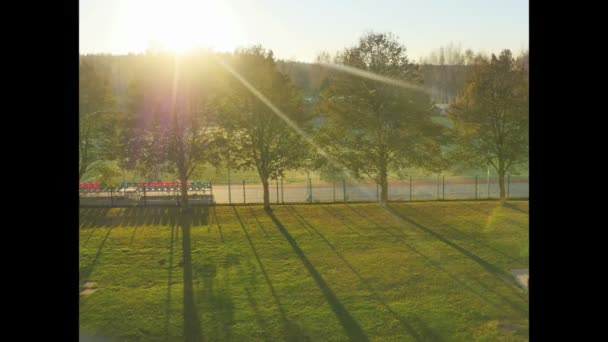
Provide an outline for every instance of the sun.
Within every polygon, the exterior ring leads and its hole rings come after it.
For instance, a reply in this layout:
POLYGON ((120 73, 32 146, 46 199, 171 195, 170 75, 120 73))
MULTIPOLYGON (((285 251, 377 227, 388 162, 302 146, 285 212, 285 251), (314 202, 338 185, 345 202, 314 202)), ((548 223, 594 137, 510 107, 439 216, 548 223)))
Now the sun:
POLYGON ((133 6, 128 10, 137 12, 138 20, 132 24, 132 29, 139 32, 140 38, 160 43, 160 45, 177 53, 183 53, 191 49, 200 47, 223 51, 232 50, 235 46, 235 29, 238 25, 229 7, 225 6, 227 2, 207 0, 172 0, 168 1, 151 0, 147 1, 139 1, 139 6, 133 6))

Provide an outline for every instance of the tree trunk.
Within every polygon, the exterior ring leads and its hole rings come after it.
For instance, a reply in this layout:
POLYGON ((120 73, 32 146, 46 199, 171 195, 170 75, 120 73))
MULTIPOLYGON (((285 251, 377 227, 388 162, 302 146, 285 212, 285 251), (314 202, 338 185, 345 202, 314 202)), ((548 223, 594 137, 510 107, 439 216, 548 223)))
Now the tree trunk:
POLYGON ((387 169, 386 165, 382 165, 380 169, 380 173, 379 178, 381 190, 380 203, 381 201, 382 206, 386 206, 386 205, 388 201, 388 186, 387 173, 387 169))
POLYGON ((184 323, 183 327, 184 331, 184 341, 201 341, 202 337, 199 319, 194 296, 192 263, 191 252, 190 227, 192 219, 190 211, 182 211, 180 215, 182 230, 183 256, 183 285, 184 293, 183 318, 184 323))
POLYGON ((499 167, 497 171, 499 179, 500 197, 500 201, 504 201, 506 196, 505 185, 505 175, 506 171, 504 168, 504 162, 501 160, 499 160, 499 167))
POLYGON ((269 185, 268 178, 266 178, 262 180, 263 186, 263 194, 264 206, 264 210, 268 210, 270 209, 269 190, 269 185))
POLYGON ((505 182, 505 178, 504 176, 505 172, 503 171, 501 172, 499 172, 499 179, 500 195, 500 199, 503 200, 505 199, 506 195, 505 182))
POLYGON ((187 181, 188 183, 187 177, 180 177, 181 187, 181 207, 183 208, 187 208, 188 206, 188 188, 187 181))

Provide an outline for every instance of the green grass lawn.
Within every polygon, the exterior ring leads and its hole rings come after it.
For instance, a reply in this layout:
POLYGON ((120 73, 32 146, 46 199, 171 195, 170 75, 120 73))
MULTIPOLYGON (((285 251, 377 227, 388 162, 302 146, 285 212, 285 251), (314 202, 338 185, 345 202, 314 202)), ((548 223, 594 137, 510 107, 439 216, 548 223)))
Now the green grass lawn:
POLYGON ((386 210, 375 204, 288 205, 274 207, 271 215, 258 206, 195 208, 191 223, 179 220, 175 209, 147 208, 104 209, 83 207, 80 211, 80 282, 95 281, 97 291, 80 299, 80 335, 111 337, 121 340, 183 340, 185 336, 198 336, 207 341, 273 341, 288 340, 331 341, 359 340, 382 341, 513 341, 528 340, 528 295, 507 273, 512 268, 528 268, 528 202, 458 202, 391 203, 386 210))

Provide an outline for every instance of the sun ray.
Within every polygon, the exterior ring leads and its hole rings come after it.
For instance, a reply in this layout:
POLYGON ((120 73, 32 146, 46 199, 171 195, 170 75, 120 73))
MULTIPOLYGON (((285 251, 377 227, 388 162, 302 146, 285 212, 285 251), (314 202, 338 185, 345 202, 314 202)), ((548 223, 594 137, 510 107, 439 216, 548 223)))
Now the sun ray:
MULTIPOLYGON (((275 114, 287 124, 292 129, 298 134, 309 144, 333 166, 342 169, 350 179, 352 175, 348 168, 340 162, 336 161, 305 132, 299 127, 268 99, 235 70, 228 64, 223 61, 219 58, 215 57, 219 64, 224 68, 234 77, 240 82, 275 114)), ((362 191, 369 195, 373 195, 373 191, 363 188, 362 191)))
POLYGON ((353 67, 341 64, 329 63, 319 63, 321 66, 352 74, 360 77, 382 82, 386 84, 392 85, 407 89, 419 90, 421 91, 428 92, 425 88, 421 86, 416 84, 395 79, 368 71, 353 67))

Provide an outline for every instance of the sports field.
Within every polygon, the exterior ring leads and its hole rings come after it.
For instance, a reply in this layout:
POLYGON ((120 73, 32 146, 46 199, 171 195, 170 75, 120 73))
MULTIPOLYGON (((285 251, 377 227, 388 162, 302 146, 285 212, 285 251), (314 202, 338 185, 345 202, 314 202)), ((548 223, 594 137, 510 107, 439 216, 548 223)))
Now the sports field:
POLYGON ((528 268, 528 201, 459 201, 398 203, 383 208, 376 204, 327 204, 274 206, 272 213, 266 213, 261 206, 223 206, 195 208, 191 218, 181 219, 175 208, 81 208, 80 213, 80 323, 82 337, 102 337, 120 340, 154 340, 255 341, 305 340, 310 341, 502 341, 528 341, 528 294, 510 274, 510 270, 528 268))

